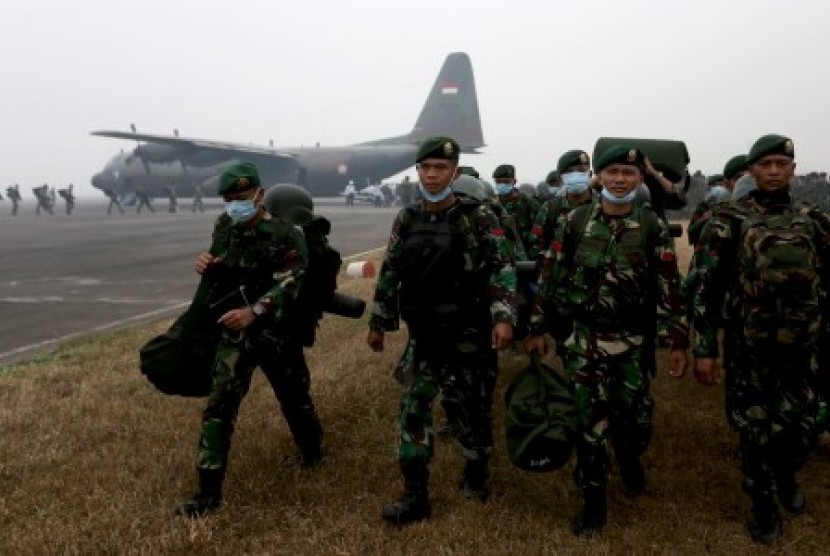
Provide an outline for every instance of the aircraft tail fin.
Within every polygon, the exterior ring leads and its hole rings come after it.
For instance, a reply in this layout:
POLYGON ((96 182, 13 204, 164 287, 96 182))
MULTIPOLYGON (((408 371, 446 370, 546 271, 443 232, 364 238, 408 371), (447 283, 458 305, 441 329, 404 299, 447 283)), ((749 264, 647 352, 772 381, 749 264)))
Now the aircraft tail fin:
POLYGON ((471 62, 468 55, 462 52, 455 52, 448 55, 438 75, 425 104, 409 137, 414 142, 419 142, 428 137, 436 135, 444 135, 454 138, 461 146, 463 151, 470 152, 485 145, 483 135, 471 62))

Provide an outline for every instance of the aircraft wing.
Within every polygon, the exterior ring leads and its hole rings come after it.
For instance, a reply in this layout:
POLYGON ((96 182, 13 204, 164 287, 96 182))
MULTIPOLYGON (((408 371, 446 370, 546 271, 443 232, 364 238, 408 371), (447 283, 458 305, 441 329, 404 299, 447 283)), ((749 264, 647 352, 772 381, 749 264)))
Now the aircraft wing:
POLYGON ((137 133, 107 130, 92 131, 90 135, 131 140, 163 145, 191 150, 202 149, 226 153, 230 156, 236 156, 240 154, 261 155, 294 160, 296 155, 290 152, 280 151, 275 148, 229 142, 225 142, 175 136, 137 133))

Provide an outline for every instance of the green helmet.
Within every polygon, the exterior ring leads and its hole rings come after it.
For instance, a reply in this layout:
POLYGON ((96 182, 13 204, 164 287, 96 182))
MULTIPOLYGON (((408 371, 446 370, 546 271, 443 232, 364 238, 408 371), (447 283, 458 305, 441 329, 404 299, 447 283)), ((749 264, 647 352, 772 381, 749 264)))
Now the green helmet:
POLYGON ((479 201, 483 201, 487 197, 485 189, 480 180, 470 175, 462 174, 457 177, 452 183, 451 185, 453 192, 470 197, 479 201))
POLYGON ((271 215, 286 218, 291 221, 297 212, 311 214, 313 211, 313 200, 307 190, 300 186, 293 184, 278 184, 269 188, 265 194, 264 203, 266 209, 271 215))

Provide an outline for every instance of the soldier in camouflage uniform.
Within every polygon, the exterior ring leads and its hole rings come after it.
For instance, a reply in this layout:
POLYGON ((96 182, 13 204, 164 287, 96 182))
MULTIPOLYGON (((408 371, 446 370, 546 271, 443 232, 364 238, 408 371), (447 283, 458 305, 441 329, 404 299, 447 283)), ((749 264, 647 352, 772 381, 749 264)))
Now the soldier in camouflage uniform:
POLYGON ((383 351, 385 332, 397 330, 402 317, 414 342, 413 363, 403 378, 399 433, 399 462, 406 490, 400 498, 382 509, 383 520, 401 525, 429 517, 431 511, 428 496, 428 466, 433 454, 434 439, 432 405, 439 391, 466 461, 460 486, 466 497, 485 500, 488 495, 487 471, 492 449, 492 397, 496 376, 494 350, 510 346, 515 318, 515 269, 503 231, 492 211, 475 199, 456 197, 449 186, 456 174, 460 147, 449 137, 431 137, 421 144, 416 159, 423 202, 400 211, 393 224, 387 251, 377 282, 367 342, 373 351, 383 351))
POLYGON ((493 174, 498 199, 505 210, 512 218, 519 233, 525 253, 530 255, 532 241, 531 230, 540 207, 539 201, 520 192, 516 187, 517 183, 515 169, 512 165, 502 164, 496 168, 493 174))
POLYGON ((830 285, 830 218, 815 206, 792 200, 789 185, 795 170, 793 141, 781 135, 766 135, 757 140, 746 157, 750 172, 758 187, 739 201, 718 207, 709 221, 696 248, 688 281, 697 336, 693 351, 695 358, 695 375, 701 383, 709 385, 718 382, 718 324, 725 326, 723 362, 727 373, 726 407, 738 430, 745 491, 752 499, 752 514, 748 524, 753 540, 763 543, 775 542, 782 535, 782 521, 774 495, 789 512, 800 513, 805 507, 804 496, 795 478, 796 469, 816 445, 819 377, 817 369, 820 333, 827 322, 827 296, 830 285), (725 322, 720 319, 722 311, 730 316, 725 322))
POLYGON ((221 489, 226 470, 231 437, 240 404, 249 388, 253 371, 258 366, 263 370, 281 405, 282 411, 296 443, 300 449, 303 467, 316 465, 322 458, 321 447, 322 431, 309 393, 310 379, 301 341, 296 337, 292 319, 292 304, 303 281, 308 261, 308 249, 301 229, 266 212, 262 205, 264 193, 256 168, 250 163, 239 163, 228 167, 220 177, 219 193, 225 199, 226 209, 216 222, 210 251, 199 254, 196 260, 197 273, 217 276, 213 307, 223 330, 212 373, 212 387, 204 413, 196 461, 200 490, 190 499, 177 506, 176 514, 194 517, 214 510, 221 504, 221 489))
POLYGON ((532 313, 531 335, 524 344, 528 351, 546 351, 545 331, 565 345, 564 366, 574 386, 580 424, 574 480, 584 494, 584 506, 572 524, 575 535, 598 533, 606 523, 606 486, 609 476, 609 459, 604 442, 610 438, 627 491, 639 494, 645 487, 645 474, 639 458, 650 442, 653 401, 649 391, 654 352, 646 349, 656 318, 658 334, 671 342, 670 371, 676 377, 685 373, 688 332, 682 315, 677 264, 666 224, 647 206, 634 206, 635 191, 643 176, 643 154, 635 148, 619 145, 608 148, 594 163, 603 189, 598 203, 581 206, 565 215, 545 260, 539 294, 532 313))
POLYGON ((12 203, 12 215, 17 217, 20 202, 22 199, 21 195, 19 191, 19 185, 15 184, 14 186, 10 186, 6 189, 8 198, 12 203))
POLYGON ((687 231, 688 240, 690 245, 695 246, 706 223, 711 216, 713 207, 720 202, 725 202, 729 200, 737 180, 747 173, 746 155, 736 155, 727 162, 723 170, 723 174, 710 177, 708 183, 710 190, 704 200, 700 202, 691 215, 687 231))
POLYGON ((541 205, 553 199, 559 195, 562 187, 562 179, 558 170, 553 170, 548 173, 544 182, 540 182, 537 186, 536 199, 541 205))
POLYGON ((586 152, 581 150, 570 150, 559 158, 556 171, 562 181, 565 192, 564 196, 557 196, 549 200, 542 205, 535 218, 531 233, 532 239, 530 257, 539 260, 543 258, 553 239, 559 217, 578 206, 590 203, 594 200, 593 189, 589 187, 591 179, 590 164, 590 158, 586 152))

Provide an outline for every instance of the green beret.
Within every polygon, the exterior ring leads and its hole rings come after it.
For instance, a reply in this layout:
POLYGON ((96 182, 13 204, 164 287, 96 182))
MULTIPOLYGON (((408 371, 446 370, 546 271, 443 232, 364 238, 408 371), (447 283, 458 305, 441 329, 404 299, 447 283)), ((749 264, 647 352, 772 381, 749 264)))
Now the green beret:
POLYGON ((444 136, 433 136, 424 140, 419 147, 416 157, 416 164, 427 158, 434 158, 458 161, 460 153, 460 148, 458 144, 454 139, 444 136))
POLYGON ((775 134, 769 134, 758 139, 752 146, 747 156, 747 164, 753 164, 763 157, 772 154, 783 155, 794 159, 794 146, 793 142, 790 138, 775 134))
POLYGON ((618 164, 633 165, 642 168, 645 157, 642 151, 634 147, 618 144, 610 147, 595 158, 594 165, 594 169, 598 172, 612 164, 618 164))
POLYGON ((739 173, 748 169, 747 159, 747 155, 736 155, 728 160, 723 169, 723 175, 725 179, 731 179, 739 173))
POLYGON ((715 174, 708 177, 707 182, 707 186, 711 186, 724 180, 724 176, 720 174, 715 174))
POLYGON ((480 178, 479 174, 475 168, 471 166, 459 166, 458 170, 460 175, 468 175, 476 178, 480 178))
POLYGON ((559 180, 560 178, 560 173, 558 170, 554 170, 550 172, 549 172, 545 180, 548 183, 553 183, 559 180))
POLYGON ((256 188, 260 185, 260 179, 256 167, 250 163, 245 162, 231 165, 222 172, 219 182, 218 193, 220 195, 232 194, 245 191, 256 188))
POLYGON ((507 164, 502 164, 495 169, 493 173, 493 179, 515 179, 515 169, 513 165, 507 164))
POLYGON ((590 157, 585 151, 576 149, 578 150, 570 150, 560 156, 557 165, 557 169, 560 174, 563 174, 569 167, 582 164, 590 164, 590 157))

